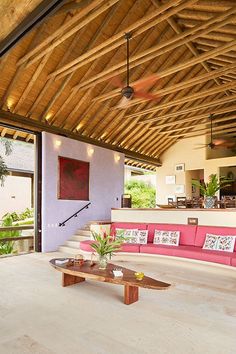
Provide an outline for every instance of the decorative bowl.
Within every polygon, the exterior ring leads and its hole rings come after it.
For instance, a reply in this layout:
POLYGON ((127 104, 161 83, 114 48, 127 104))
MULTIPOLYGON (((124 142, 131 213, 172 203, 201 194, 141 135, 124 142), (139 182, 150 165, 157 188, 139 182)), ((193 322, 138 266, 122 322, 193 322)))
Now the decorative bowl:
POLYGON ((135 275, 136 280, 142 280, 144 276, 144 273, 142 272, 136 272, 135 275))

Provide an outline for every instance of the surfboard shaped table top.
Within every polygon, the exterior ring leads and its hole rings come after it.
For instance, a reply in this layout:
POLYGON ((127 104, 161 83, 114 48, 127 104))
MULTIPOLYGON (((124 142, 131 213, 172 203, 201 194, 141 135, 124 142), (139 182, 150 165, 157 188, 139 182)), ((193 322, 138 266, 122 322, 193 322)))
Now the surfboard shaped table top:
POLYGON ((51 260, 50 259, 50 264, 56 269, 62 273, 62 286, 65 287, 82 282, 86 279, 115 284, 124 286, 124 303, 128 305, 138 301, 139 295, 139 288, 144 288, 158 290, 164 290, 168 289, 171 285, 152 278, 144 275, 143 280, 137 280, 135 275, 135 271, 109 263, 108 264, 106 269, 99 269, 99 264, 95 262, 86 261, 81 265, 74 263, 73 259, 68 258, 68 262, 63 264, 63 258, 56 258, 51 260), (114 276, 113 270, 114 272, 118 268, 122 270, 123 276, 114 276))

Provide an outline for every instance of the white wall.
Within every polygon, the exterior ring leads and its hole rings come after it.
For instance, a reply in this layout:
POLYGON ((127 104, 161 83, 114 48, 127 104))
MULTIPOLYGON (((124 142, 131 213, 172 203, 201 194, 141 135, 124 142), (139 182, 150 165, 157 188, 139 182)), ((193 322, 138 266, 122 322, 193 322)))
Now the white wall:
POLYGON ((145 209, 140 210, 138 209, 114 209, 111 214, 111 218, 112 222, 120 222, 155 223, 178 224, 188 224, 188 218, 198 218, 198 225, 217 226, 236 227, 236 211, 228 209, 226 213, 224 209, 217 209, 213 210, 205 209, 200 210, 198 209, 145 209))
POLYGON ((54 251, 62 244, 80 227, 92 220, 110 220, 112 207, 120 207, 121 201, 121 197, 124 187, 124 155, 119 153, 102 148, 59 136, 43 132, 42 137, 42 252, 54 251), (90 183, 89 185, 91 206, 80 213, 78 217, 70 220, 64 228, 57 225, 89 202, 82 201, 61 200, 57 199, 58 165, 58 155, 90 162, 90 183), (94 152, 92 156, 88 155, 88 148, 93 148, 94 152), (57 142, 62 142, 59 147, 57 142), (117 161, 117 156, 121 158, 117 161))
POLYGON ((170 175, 176 175, 176 184, 185 185, 186 188, 186 172, 175 172, 175 165, 181 163, 185 163, 185 171, 190 170, 195 170, 204 169, 204 179, 207 180, 208 176, 214 173, 219 174, 219 167, 236 165, 236 156, 228 157, 206 160, 206 149, 201 149, 195 150, 197 144, 205 144, 205 137, 204 136, 200 137, 197 137, 186 139, 181 140, 175 144, 165 152, 162 156, 162 166, 159 168, 157 168, 157 204, 167 204, 167 196, 191 196, 186 194, 186 189, 183 194, 176 194, 175 190, 176 186, 174 185, 166 185, 165 180, 165 176, 170 175))
POLYGON ((31 208, 31 178, 14 176, 7 176, 3 187, 0 185, 0 221, 2 216, 9 212, 10 213, 14 211, 18 213, 23 212, 27 208, 31 208))

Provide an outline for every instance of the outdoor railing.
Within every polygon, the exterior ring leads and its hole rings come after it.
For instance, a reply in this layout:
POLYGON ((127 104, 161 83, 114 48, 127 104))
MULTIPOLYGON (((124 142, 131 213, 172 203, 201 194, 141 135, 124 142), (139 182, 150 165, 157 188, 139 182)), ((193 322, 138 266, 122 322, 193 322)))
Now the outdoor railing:
POLYGON ((27 230, 34 230, 34 226, 32 223, 31 225, 13 226, 8 226, 0 227, 0 255, 4 255, 15 254, 31 252, 34 248, 34 236, 32 235, 21 235, 17 236, 13 235, 13 236, 2 237, 1 234, 3 232, 11 232, 27 230))

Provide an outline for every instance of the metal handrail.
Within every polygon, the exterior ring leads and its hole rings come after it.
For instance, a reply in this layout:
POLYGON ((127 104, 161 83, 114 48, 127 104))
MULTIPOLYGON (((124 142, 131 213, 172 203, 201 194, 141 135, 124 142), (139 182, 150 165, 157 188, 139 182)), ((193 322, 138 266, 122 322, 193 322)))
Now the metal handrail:
POLYGON ((78 211, 65 220, 63 222, 59 223, 59 227, 64 226, 65 226, 66 222, 68 222, 71 218, 76 217, 77 217, 80 212, 85 209, 89 209, 88 208, 91 203, 90 201, 88 204, 83 207, 78 211))

